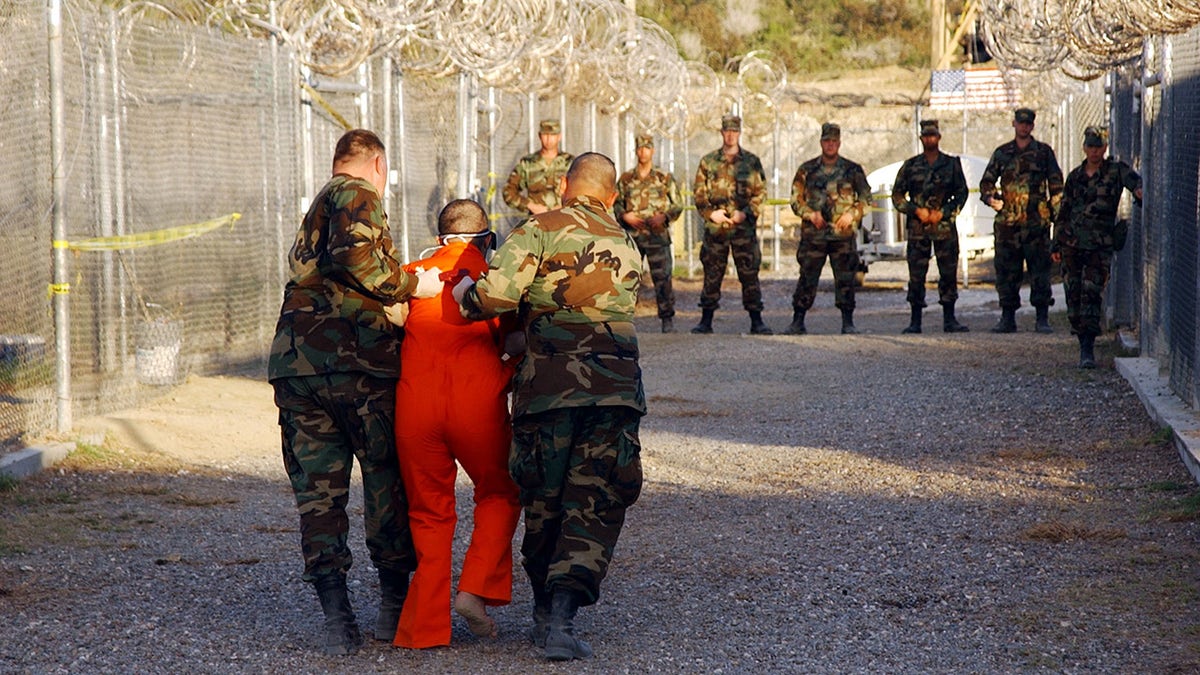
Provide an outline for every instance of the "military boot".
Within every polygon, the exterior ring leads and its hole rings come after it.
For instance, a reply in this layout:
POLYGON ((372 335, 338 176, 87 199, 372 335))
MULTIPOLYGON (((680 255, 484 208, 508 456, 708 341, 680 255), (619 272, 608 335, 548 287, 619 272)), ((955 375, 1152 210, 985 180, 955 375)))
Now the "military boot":
POLYGON ((955 316, 955 303, 951 302, 942 304, 943 312, 943 329, 945 333, 965 332, 969 332, 969 327, 958 322, 955 316))
POLYGON ((674 333, 675 329, 673 323, 673 317, 663 317, 661 320, 661 333, 674 333))
POLYGON ((528 634, 534 645, 539 648, 544 648, 549 630, 551 611, 551 596, 547 591, 534 588, 534 596, 533 617, 534 623, 528 634))
POLYGON ((792 322, 787 328, 785 332, 792 335, 805 335, 807 332, 805 324, 805 320, 806 310, 794 309, 793 318, 792 322))
POLYGON ((709 334, 713 333, 712 322, 715 310, 711 308, 704 308, 699 323, 691 329, 691 333, 696 334, 709 334))
POLYGON ((923 307, 913 304, 911 307, 911 315, 910 324, 902 330, 902 334, 918 334, 922 333, 922 315, 923 307))
POLYGON ((374 635, 375 640, 390 642, 394 640, 400 614, 407 594, 409 583, 409 576, 407 572, 385 571, 380 570, 379 574, 380 588, 380 605, 374 635))
POLYGON ((763 322, 761 311, 750 311, 749 314, 751 320, 750 333, 756 335, 773 335, 772 329, 763 322))
POLYGON ((325 617, 322 650, 324 654, 333 656, 354 654, 363 643, 363 638, 358 626, 350 603, 345 576, 339 573, 319 577, 314 584, 325 617))
POLYGON ((573 636, 573 621, 579 606, 578 599, 574 592, 560 589, 554 591, 551 600, 550 614, 545 642, 545 654, 550 661, 562 661, 587 658, 593 654, 589 644, 573 636))
POLYGON ((1015 333, 1017 330, 1015 319, 1016 308, 1012 307, 1003 307, 1000 321, 990 331, 994 333, 1015 333))
POLYGON ((1078 336, 1080 347, 1080 355, 1079 368, 1086 369, 1092 369, 1096 368, 1096 361, 1094 353, 1094 345, 1096 336, 1091 334, 1085 335, 1082 334, 1078 336))
POLYGON ((842 308, 841 312, 842 316, 842 321, 841 334, 858 334, 859 330, 855 326, 853 322, 853 308, 842 308))
POLYGON ((1044 305, 1036 306, 1036 321, 1035 328, 1036 332, 1046 334, 1053 333, 1053 329, 1050 325, 1048 319, 1048 306, 1044 305))

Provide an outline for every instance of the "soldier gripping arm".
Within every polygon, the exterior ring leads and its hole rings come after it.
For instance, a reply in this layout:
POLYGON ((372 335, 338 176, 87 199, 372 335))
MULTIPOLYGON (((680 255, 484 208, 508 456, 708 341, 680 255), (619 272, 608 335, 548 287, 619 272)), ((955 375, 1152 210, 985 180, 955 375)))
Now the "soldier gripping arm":
POLYGON ((462 315, 469 320, 481 320, 519 309, 529 287, 533 282, 538 272, 545 233, 537 224, 536 219, 530 218, 512 232, 495 254, 487 273, 471 286, 468 278, 458 284, 465 289, 460 302, 462 315))

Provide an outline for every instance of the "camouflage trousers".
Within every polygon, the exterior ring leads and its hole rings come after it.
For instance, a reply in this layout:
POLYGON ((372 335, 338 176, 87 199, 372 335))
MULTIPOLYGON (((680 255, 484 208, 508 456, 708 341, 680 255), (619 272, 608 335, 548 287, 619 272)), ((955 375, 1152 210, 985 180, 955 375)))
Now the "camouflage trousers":
POLYGON ((939 274, 938 287, 939 305, 955 304, 958 298, 957 285, 957 278, 960 249, 958 238, 934 239, 927 236, 910 236, 906 244, 906 257, 909 274, 907 300, 910 305, 923 308, 927 306, 925 300, 926 291, 925 284, 931 255, 935 257, 939 274))
POLYGON ((348 526, 347 505, 353 459, 357 456, 363 483, 366 545, 376 569, 408 573, 417 566, 408 521, 407 502, 399 473, 393 430, 396 380, 359 373, 338 373, 277 379, 273 382, 281 429, 283 461, 293 489, 300 517, 300 538, 305 567, 303 579, 309 582, 333 573, 346 574, 353 561, 347 542, 348 526))
POLYGON ((521 547, 524 568, 533 587, 551 593, 556 589, 572 590, 585 606, 598 600, 600 584, 607 572, 628 508, 637 500, 643 484, 638 433, 640 413, 623 405, 556 409, 515 419, 509 463, 510 474, 518 485, 525 518, 525 532, 521 547))
POLYGON ((635 241, 640 251, 645 258, 649 269, 655 292, 655 297, 659 318, 669 318, 675 315, 674 305, 675 301, 672 278, 673 266, 673 258, 669 240, 665 242, 657 241, 648 241, 646 237, 635 236, 635 241))
POLYGON ((1050 280, 1051 276, 1050 241, 1048 228, 1014 228, 997 226, 995 233, 995 251, 994 264, 999 304, 1001 308, 1017 308, 1021 305, 1019 291, 1024 274, 1023 266, 1027 268, 1030 285, 1030 304, 1036 307, 1054 305, 1050 280))
POLYGON ((797 246, 796 259, 800 266, 800 271, 793 297, 793 309, 807 311, 813 306, 821 273, 827 257, 833 271, 835 282, 835 303, 838 308, 851 310, 855 309, 855 295, 854 284, 859 262, 856 242, 853 238, 830 240, 819 238, 802 237, 797 246))
POLYGON ((1112 252, 1105 250, 1083 250, 1065 246, 1062 250, 1062 272, 1067 308, 1067 314, 1073 334, 1096 336, 1102 334, 1103 302, 1103 293, 1109 277, 1112 252))
POLYGON ((704 272, 703 285, 699 305, 702 309, 718 309, 721 292, 721 287, 726 271, 728 258, 731 251, 737 275, 742 287, 742 304, 746 311, 763 311, 763 305, 759 274, 762 258, 754 224, 742 223, 738 228, 716 231, 706 230, 701 247, 700 258, 704 272))

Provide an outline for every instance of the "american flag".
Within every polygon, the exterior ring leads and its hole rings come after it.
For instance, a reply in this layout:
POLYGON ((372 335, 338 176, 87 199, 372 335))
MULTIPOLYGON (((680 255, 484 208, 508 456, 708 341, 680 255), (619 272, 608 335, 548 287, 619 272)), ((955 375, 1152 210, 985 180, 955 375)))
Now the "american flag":
POLYGON ((934 70, 931 75, 930 107, 936 109, 954 110, 971 109, 1007 109, 1018 107, 1021 103, 1020 92, 1012 88, 1006 83, 998 69, 992 68, 978 69, 934 70))

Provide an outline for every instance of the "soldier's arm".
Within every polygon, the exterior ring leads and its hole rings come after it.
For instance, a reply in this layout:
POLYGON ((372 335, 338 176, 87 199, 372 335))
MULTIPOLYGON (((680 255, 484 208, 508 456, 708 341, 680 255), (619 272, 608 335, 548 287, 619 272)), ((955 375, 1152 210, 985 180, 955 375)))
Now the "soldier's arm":
POLYGON ((852 208, 854 222, 860 222, 865 216, 870 203, 870 196, 871 192, 870 187, 865 175, 864 169, 859 165, 855 164, 851 171, 851 181, 854 188, 857 199, 852 208))
POLYGON ((1119 165, 1122 172, 1122 183, 1124 187, 1134 194, 1136 201, 1140 204, 1143 194, 1143 184, 1141 176, 1124 162, 1120 162, 1119 165))
POLYGON ((502 193, 503 200, 510 208, 525 211, 527 207, 521 187, 521 181, 520 162, 514 167, 508 178, 502 193))
POLYGON ((901 167, 897 173, 890 197, 892 203, 896 210, 905 215, 913 213, 916 207, 908 198, 909 186, 909 170, 910 164, 907 160, 901 167))
POLYGON ((807 202, 806 187, 806 176, 803 165, 798 169, 794 177, 792 184, 792 193, 790 205, 795 215, 799 216, 803 220, 809 220, 810 216, 814 213, 814 209, 810 208, 807 202))
POLYGON ((487 272, 473 285, 466 290, 461 299, 461 315, 470 320, 482 320, 519 309, 522 299, 535 279, 544 247, 544 233, 533 217, 513 230, 496 252, 487 272))
POLYGON ((337 204, 329 213, 328 248, 332 266, 330 277, 384 303, 401 302, 410 298, 417 289, 417 276, 406 273, 395 256, 395 248, 388 231, 380 197, 366 182, 347 183, 345 195, 338 195, 337 204))
POLYGON ((625 226, 624 216, 627 211, 627 203, 629 188, 626 175, 622 175, 618 181, 616 186, 617 196, 613 204, 613 215, 618 224, 625 226))
POLYGON ((965 204, 969 195, 969 191, 960 158, 955 157, 953 164, 953 179, 950 193, 942 206, 943 218, 947 220, 954 220, 965 204))
POLYGON ((668 204, 665 213, 667 223, 672 222, 679 217, 683 209, 677 182, 672 174, 667 173, 667 196, 668 204))
POLYGON ((706 221, 711 219, 712 212, 716 209, 710 203, 708 197, 708 177, 703 158, 699 164, 694 181, 693 194, 693 200, 700 217, 706 221))
POLYGON ((1054 152, 1049 146, 1046 146, 1047 152, 1047 189, 1049 197, 1049 203, 1052 215, 1056 212, 1061 204, 1064 187, 1064 177, 1054 152))
POLYGON ((766 189, 765 174, 760 160, 756 157, 754 160, 754 166, 750 174, 749 181, 750 197, 748 207, 749 212, 747 215, 752 217, 756 221, 761 217, 762 205, 766 196, 766 189))
POLYGON ((994 151, 982 175, 980 185, 980 199, 986 203, 995 197, 994 192, 997 181, 1003 168, 998 150, 994 151))

